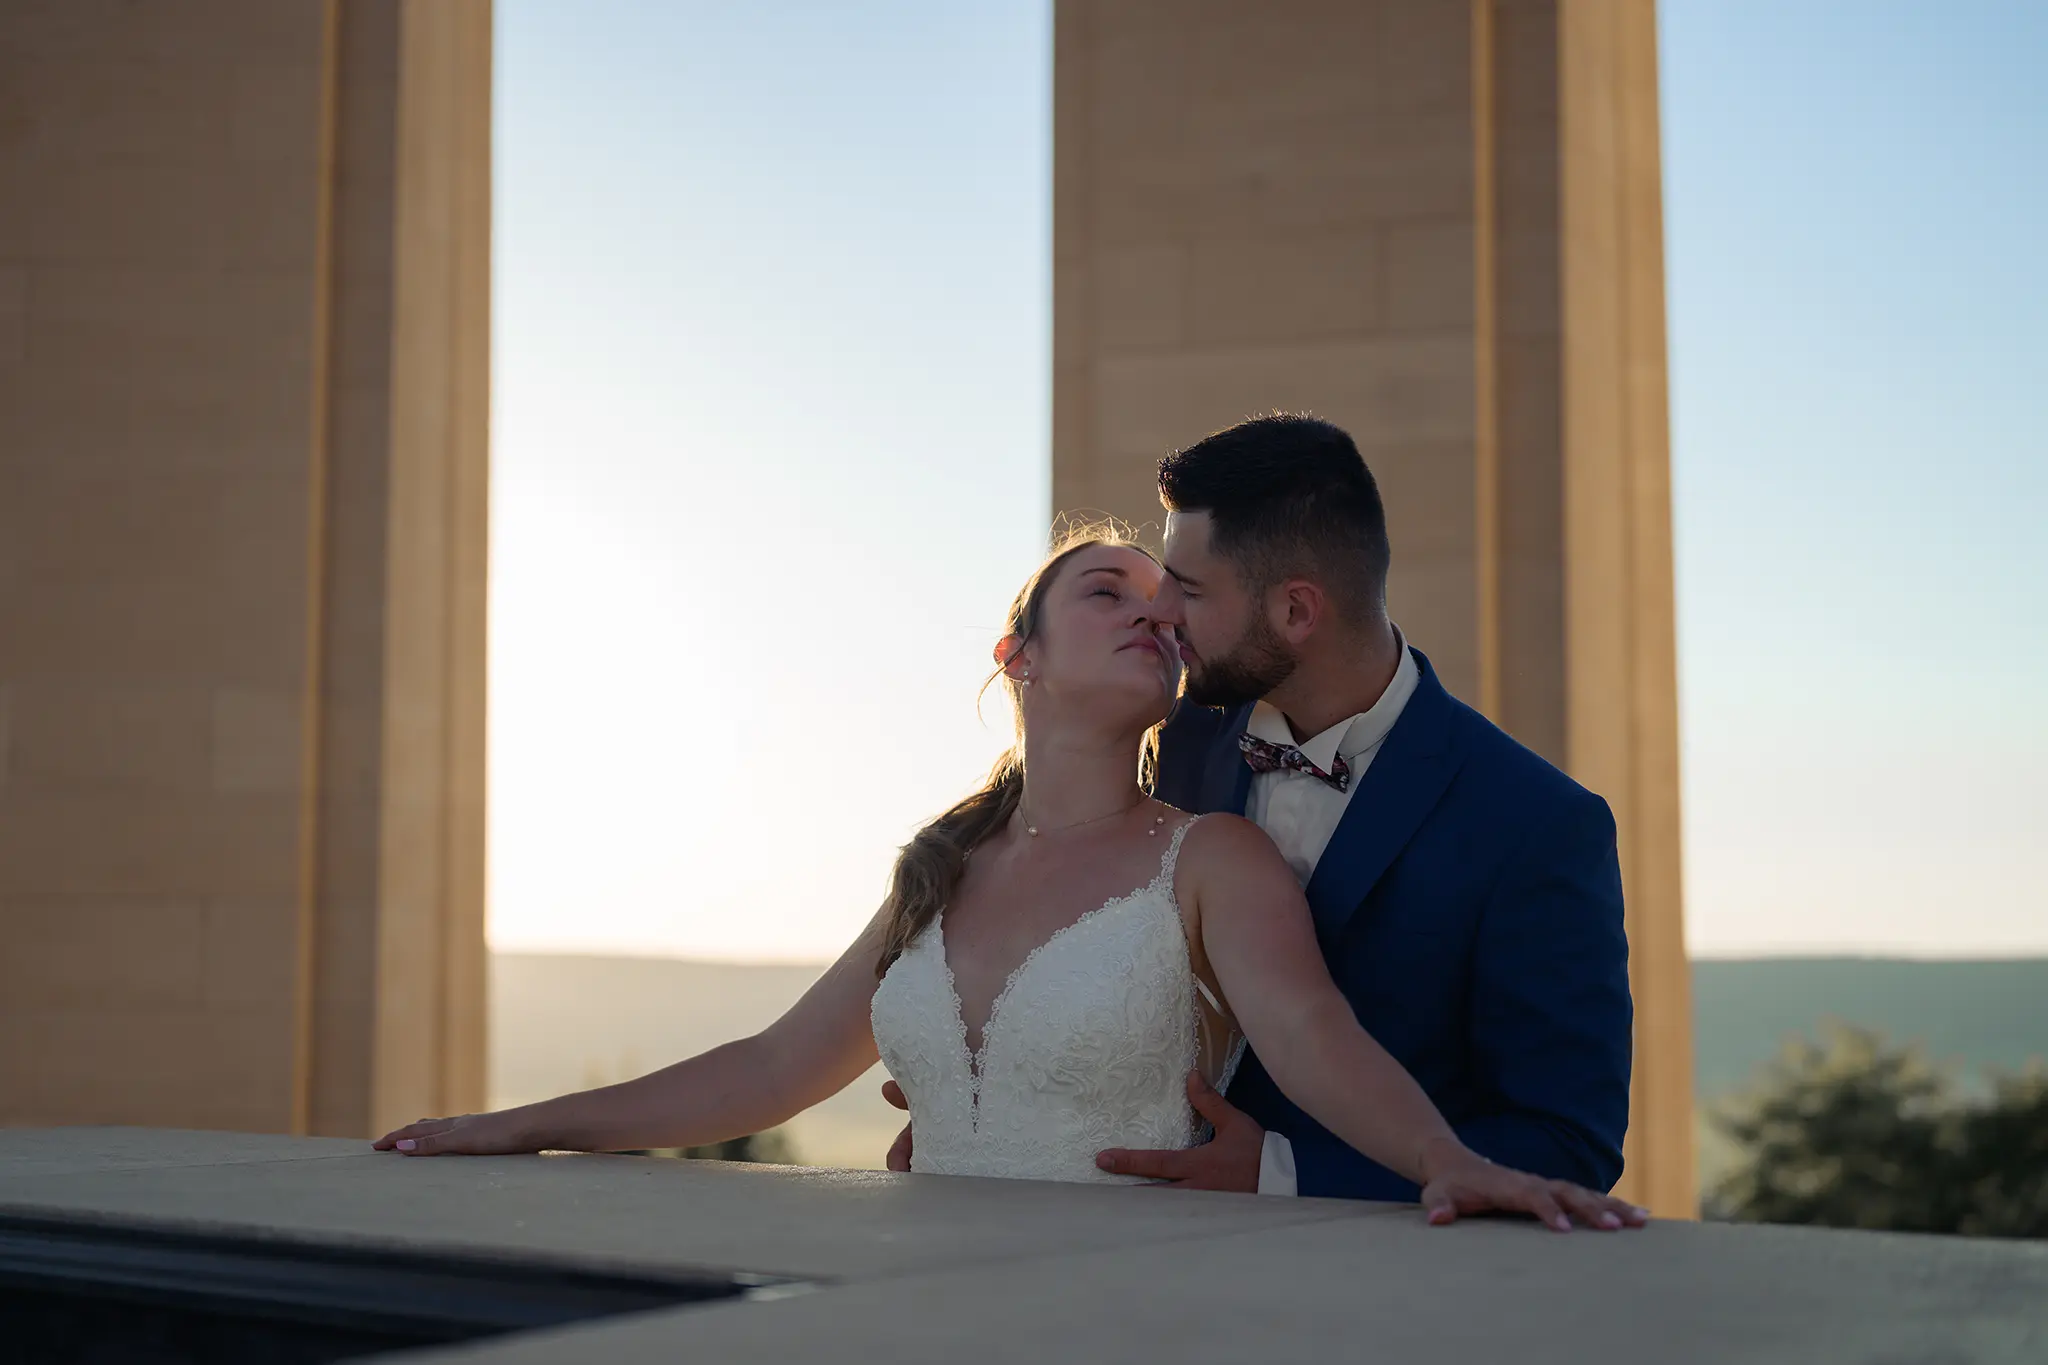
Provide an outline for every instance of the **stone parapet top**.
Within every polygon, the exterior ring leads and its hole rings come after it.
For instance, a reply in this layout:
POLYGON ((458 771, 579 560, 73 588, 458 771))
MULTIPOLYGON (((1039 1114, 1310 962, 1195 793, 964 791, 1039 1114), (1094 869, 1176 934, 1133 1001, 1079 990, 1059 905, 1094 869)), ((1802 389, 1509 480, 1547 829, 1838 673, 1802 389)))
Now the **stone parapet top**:
POLYGON ((612 1271, 728 1270, 806 1282, 806 1291, 630 1315, 406 1356, 443 1361, 1020 1361, 1621 1361, 2048 1360, 2048 1244, 1667 1222, 1636 1233, 1555 1235, 1528 1224, 1480 1222, 1432 1230, 1407 1206, 596 1156, 413 1159, 373 1153, 359 1142, 138 1129, 0 1130, 0 1213, 239 1233, 361 1247, 509 1255, 612 1271))

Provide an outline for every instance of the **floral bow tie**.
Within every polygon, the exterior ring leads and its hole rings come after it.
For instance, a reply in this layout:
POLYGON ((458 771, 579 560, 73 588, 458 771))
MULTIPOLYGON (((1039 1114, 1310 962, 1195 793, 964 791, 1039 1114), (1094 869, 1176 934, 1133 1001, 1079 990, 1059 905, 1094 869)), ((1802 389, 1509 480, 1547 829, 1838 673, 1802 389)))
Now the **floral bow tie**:
POLYGON ((1339 792, 1344 792, 1348 787, 1350 767, 1341 755, 1333 756, 1331 771, 1326 772, 1309 760, 1297 746, 1271 742, 1246 732, 1239 735, 1238 743, 1247 764, 1255 774, 1285 769, 1300 772, 1324 782, 1339 792))

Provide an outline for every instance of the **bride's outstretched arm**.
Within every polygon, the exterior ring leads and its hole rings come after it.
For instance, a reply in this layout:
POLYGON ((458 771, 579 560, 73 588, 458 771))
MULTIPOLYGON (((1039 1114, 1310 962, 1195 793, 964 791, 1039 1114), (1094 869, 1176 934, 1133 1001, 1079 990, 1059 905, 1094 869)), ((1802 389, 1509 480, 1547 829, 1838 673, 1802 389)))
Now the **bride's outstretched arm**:
POLYGON ((728 1140, 772 1127, 840 1091, 878 1059, 868 1015, 883 936, 879 916, 829 970, 777 1021, 762 1032, 713 1049, 637 1079, 506 1110, 454 1118, 421 1120, 377 1139, 375 1147, 414 1155, 515 1153, 545 1150, 604 1151, 697 1145, 728 1140))
POLYGON ((1182 856, 1180 885, 1197 910, 1202 947, 1233 1015, 1270 1076, 1287 1096, 1331 1132, 1372 1160, 1423 1187, 1423 1201, 1436 1221, 1487 1209, 1517 1210, 1568 1228, 1567 1211, 1593 1225, 1613 1227, 1642 1221, 1635 1207, 1560 1181, 1547 1181, 1493 1165, 1466 1147, 1418 1083, 1364 1028, 1328 973, 1299 884, 1267 836, 1254 825, 1234 816, 1210 816, 1192 833, 1182 856))

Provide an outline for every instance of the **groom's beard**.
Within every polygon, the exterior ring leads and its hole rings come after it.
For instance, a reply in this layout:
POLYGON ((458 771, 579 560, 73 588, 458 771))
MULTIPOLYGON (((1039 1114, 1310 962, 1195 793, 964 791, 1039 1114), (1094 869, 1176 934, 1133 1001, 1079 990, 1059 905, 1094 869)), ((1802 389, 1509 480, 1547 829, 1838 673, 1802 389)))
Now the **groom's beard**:
POLYGON ((1300 662, 1262 614, 1255 619, 1237 645, 1221 657, 1204 660, 1189 668, 1184 692, 1197 705, 1228 708, 1259 700, 1286 681, 1300 662))

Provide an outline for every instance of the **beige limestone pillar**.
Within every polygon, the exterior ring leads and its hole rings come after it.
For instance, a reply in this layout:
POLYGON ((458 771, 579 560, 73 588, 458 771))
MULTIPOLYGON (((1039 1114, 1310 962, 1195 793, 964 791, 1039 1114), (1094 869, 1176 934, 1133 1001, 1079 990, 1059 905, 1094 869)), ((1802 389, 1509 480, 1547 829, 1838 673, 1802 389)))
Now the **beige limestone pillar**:
POLYGON ((1152 466, 1164 452, 1260 410, 1313 409, 1356 435, 1387 496, 1396 556, 1390 590, 1394 614, 1455 691, 1610 800, 1620 822, 1638 1026, 1626 1192, 1668 1215, 1695 1211, 1689 987, 1679 897, 1676 724, 1654 4, 1642 0, 1058 0, 1055 31, 1054 507, 1157 521, 1152 466))
POLYGON ((0 1123, 112 1122, 349 1134, 483 1101, 483 711, 490 71, 489 0, 202 0, 142 5, 102 0, 21 0, 0 10, 0 1123))

